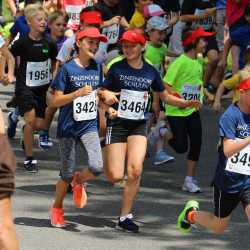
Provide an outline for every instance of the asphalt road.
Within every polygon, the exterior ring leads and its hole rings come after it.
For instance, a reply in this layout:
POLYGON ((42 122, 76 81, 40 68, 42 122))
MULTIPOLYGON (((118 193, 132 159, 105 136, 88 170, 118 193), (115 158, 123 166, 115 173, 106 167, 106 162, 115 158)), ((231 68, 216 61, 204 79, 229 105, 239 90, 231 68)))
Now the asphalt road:
MULTIPOLYGON (((103 176, 88 185, 88 205, 83 209, 75 209, 71 197, 68 193, 65 203, 65 216, 69 226, 65 229, 52 228, 49 223, 48 212, 53 200, 55 185, 58 178, 58 172, 60 161, 57 141, 55 137, 56 121, 52 124, 52 136, 55 146, 49 151, 41 151, 35 144, 35 156, 38 160, 39 170, 38 174, 28 174, 23 170, 22 163, 24 155, 20 146, 20 132, 23 122, 19 122, 17 134, 11 142, 17 158, 18 164, 16 180, 16 192, 13 198, 13 206, 14 218, 20 243, 21 250, 109 250, 188 250, 205 250, 209 249, 226 250, 250 250, 249 242, 250 228, 243 210, 240 206, 233 212, 230 225, 224 236, 217 236, 200 227, 193 229, 191 233, 183 235, 176 228, 176 222, 177 216, 183 205, 189 199, 198 199, 201 209, 213 211, 211 182, 217 160, 216 147, 218 138, 217 123, 218 116, 209 107, 205 106, 202 111, 203 129, 203 143, 202 152, 199 164, 198 177, 203 193, 191 195, 182 191, 181 188, 185 172, 185 155, 176 155, 167 146, 168 150, 176 156, 176 162, 157 167, 153 167, 152 158, 146 159, 141 187, 133 212, 141 230, 139 234, 124 233, 115 229, 115 225, 119 213, 121 194, 122 190, 107 183, 103 176)), ((6 115, 9 111, 4 104, 12 97, 13 88, 0 86, 0 103, 6 115)), ((78 159, 79 167, 86 167, 86 154, 79 147, 78 152, 78 159)))

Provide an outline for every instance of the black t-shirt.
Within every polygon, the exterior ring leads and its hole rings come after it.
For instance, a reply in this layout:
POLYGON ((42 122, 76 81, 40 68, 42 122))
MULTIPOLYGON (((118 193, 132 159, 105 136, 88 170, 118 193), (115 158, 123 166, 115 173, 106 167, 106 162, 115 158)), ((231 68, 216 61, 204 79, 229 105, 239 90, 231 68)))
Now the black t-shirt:
MULTIPOLYGON (((122 16, 122 13, 120 4, 118 3, 116 6, 112 7, 107 6, 104 1, 100 0, 95 6, 100 12, 102 16, 102 20, 105 21, 107 21, 111 19, 116 16, 122 16)), ((107 30, 107 27, 102 30, 102 33, 108 37, 108 39, 114 38, 114 37, 116 38, 114 42, 111 44, 109 44, 107 50, 109 51, 113 49, 119 48, 119 46, 117 42, 118 38, 120 38, 124 30, 120 25, 119 27, 114 30, 116 31, 111 31, 111 32, 107 30)))
MULTIPOLYGON (((208 0, 184 0, 182 5, 181 12, 182 15, 189 15, 187 14, 194 15, 200 15, 205 12, 206 9, 215 7, 214 1, 208 0)), ((209 16, 208 18, 195 22, 194 21, 192 25, 195 27, 199 27, 198 26, 202 27, 206 30, 209 31, 213 29, 214 18, 213 16, 209 16)))
POLYGON ((20 38, 16 41, 11 48, 11 52, 14 57, 20 56, 20 62, 17 73, 16 89, 26 86, 30 88, 39 88, 44 86, 50 83, 51 79, 51 65, 52 61, 56 59, 57 53, 57 48, 55 43, 48 39, 44 38, 38 41, 32 40, 28 35, 20 38))
POLYGON ((180 10, 180 6, 179 1, 175 0, 155 0, 154 3, 160 5, 162 8, 166 13, 175 12, 179 12, 180 10))
POLYGON ((135 11, 135 4, 134 0, 120 0, 120 6, 122 14, 122 16, 124 16, 128 22, 129 22, 133 15, 135 11))
POLYGON ((115 16, 121 16, 122 14, 121 9, 119 4, 113 7, 110 7, 106 5, 104 1, 99 0, 97 4, 94 6, 101 12, 102 18, 103 19, 101 20, 106 21, 114 17, 115 16))

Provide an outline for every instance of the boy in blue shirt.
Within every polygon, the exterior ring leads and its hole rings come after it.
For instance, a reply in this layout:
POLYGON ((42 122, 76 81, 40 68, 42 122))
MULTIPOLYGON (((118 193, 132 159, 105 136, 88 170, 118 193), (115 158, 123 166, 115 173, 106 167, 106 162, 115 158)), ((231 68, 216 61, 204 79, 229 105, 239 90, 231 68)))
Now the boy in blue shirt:
POLYGON ((198 211, 200 205, 195 201, 189 201, 179 216, 177 224, 178 228, 183 232, 189 232, 191 228, 191 224, 197 223, 217 233, 223 233, 228 225, 232 211, 236 208, 239 203, 241 202, 250 223, 250 139, 250 78, 240 83, 238 88, 240 92, 240 97, 239 102, 230 106, 222 116, 219 123, 221 142, 219 148, 219 156, 217 168, 213 182, 214 190, 214 214, 202 211, 198 211))

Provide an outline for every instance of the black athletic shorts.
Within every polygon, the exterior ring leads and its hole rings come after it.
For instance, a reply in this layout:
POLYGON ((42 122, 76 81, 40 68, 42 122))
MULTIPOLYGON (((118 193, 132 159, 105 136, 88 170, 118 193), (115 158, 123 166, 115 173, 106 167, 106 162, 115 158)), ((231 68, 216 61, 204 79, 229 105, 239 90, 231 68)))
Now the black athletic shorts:
POLYGON ((241 192, 235 193, 226 193, 221 191, 218 187, 214 186, 214 212, 215 216, 219 218, 223 218, 228 217, 237 206, 240 202, 241 202, 244 209, 246 208, 246 206, 250 205, 250 188, 242 190, 241 192))
POLYGON ((209 37, 206 38, 207 43, 206 52, 205 54, 207 54, 210 50, 214 50, 219 51, 217 42, 216 37, 214 34, 213 36, 209 37))
POLYGON ((129 136, 138 135, 144 136, 146 137, 147 136, 146 129, 146 120, 140 121, 141 122, 127 121, 122 121, 122 120, 113 125, 107 126, 106 137, 105 144, 107 145, 117 143, 126 143, 129 136))
POLYGON ((19 110, 21 116, 24 116, 25 113, 30 111, 35 108, 36 116, 36 117, 40 118, 44 118, 45 116, 45 111, 47 106, 46 101, 46 95, 48 87, 44 86, 38 89, 32 89, 25 87, 17 89, 15 94, 17 99, 17 103, 19 110))

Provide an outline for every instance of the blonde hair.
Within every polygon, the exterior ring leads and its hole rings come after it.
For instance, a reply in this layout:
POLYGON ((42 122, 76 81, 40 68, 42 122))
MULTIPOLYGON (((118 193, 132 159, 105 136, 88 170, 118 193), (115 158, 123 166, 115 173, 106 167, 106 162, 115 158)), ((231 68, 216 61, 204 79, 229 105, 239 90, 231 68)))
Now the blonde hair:
POLYGON ((42 11, 42 12, 46 13, 41 4, 37 3, 33 3, 35 4, 28 4, 26 8, 25 6, 24 13, 24 14, 27 20, 31 20, 30 19, 38 14, 38 12, 42 11))

